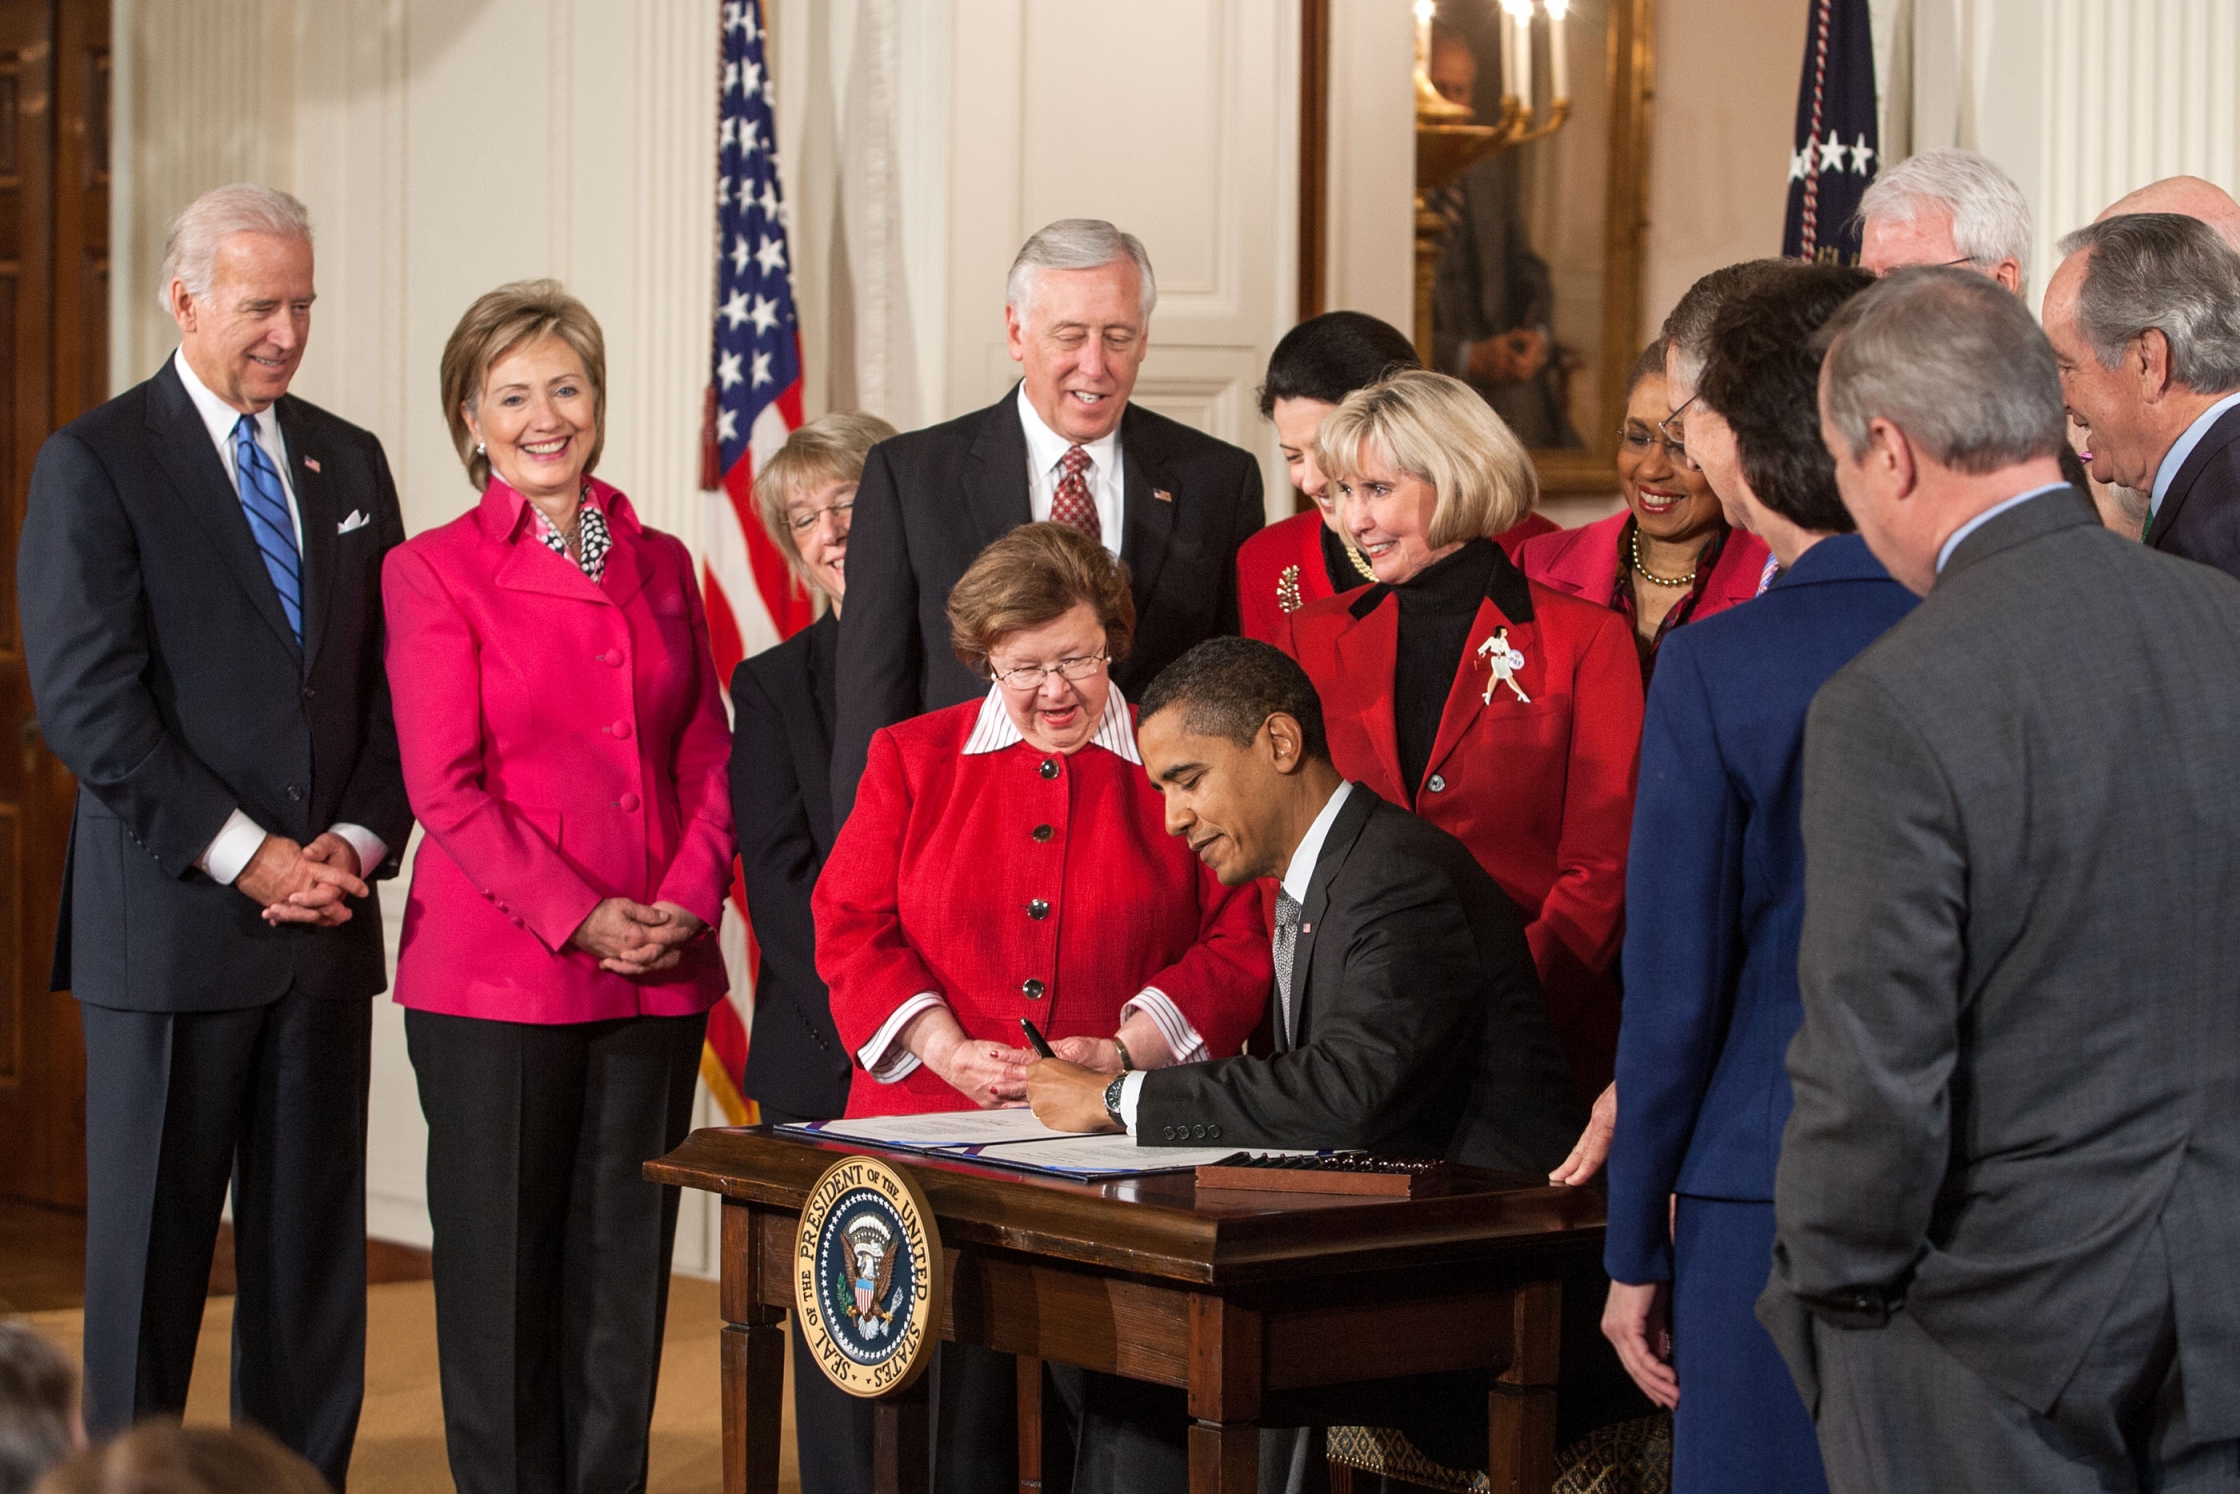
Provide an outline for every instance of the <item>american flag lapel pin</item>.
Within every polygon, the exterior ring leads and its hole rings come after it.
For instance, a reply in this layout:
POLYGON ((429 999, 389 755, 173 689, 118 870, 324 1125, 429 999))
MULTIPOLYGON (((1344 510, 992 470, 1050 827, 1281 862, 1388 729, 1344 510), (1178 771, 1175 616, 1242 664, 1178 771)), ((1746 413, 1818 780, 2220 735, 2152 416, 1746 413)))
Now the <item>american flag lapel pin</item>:
POLYGON ((1174 500, 1171 491, 1161 488, 1153 488, 1152 493, 1153 498, 1159 502, 1171 504, 1174 500))
POLYGON ((304 467, 315 474, 322 471, 319 461, 315 458, 307 455, 302 458, 304 467))

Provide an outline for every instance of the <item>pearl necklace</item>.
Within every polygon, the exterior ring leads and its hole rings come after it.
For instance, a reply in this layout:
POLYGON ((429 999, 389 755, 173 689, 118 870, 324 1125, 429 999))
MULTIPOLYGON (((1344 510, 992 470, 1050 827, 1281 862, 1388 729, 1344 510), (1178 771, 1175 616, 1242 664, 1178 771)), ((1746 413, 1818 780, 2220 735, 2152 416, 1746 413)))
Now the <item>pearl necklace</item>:
POLYGON ((1642 561, 1639 544, 1639 531, 1637 527, 1630 538, 1632 569, 1653 585, 1669 588, 1679 588, 1693 586, 1698 571, 1693 566, 1685 576, 1677 578, 1669 578, 1657 575, 1648 569, 1642 561))

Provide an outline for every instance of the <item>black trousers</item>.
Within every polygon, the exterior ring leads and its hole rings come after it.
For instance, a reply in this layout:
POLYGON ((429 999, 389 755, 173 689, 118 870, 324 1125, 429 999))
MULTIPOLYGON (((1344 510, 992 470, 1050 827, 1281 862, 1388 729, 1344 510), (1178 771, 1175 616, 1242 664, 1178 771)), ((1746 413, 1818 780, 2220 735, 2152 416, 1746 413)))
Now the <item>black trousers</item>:
POLYGON ((458 1494, 543 1494, 547 1491, 611 1494, 644 1490, 677 1208, 677 1191, 644 1181, 640 1166, 681 1142, 688 1125, 706 1017, 642 1017, 563 1025, 522 1024, 413 1011, 406 1012, 407 1041, 429 1130, 428 1177, 441 1382, 449 1463, 458 1494))
POLYGON ((88 1431, 97 1438, 122 1431, 146 1415, 183 1413, 207 1292, 215 1239, 230 1180, 237 1274, 231 1391, 233 1417, 258 1424, 313 1463, 338 1491, 344 1487, 363 1396, 365 1317, 364 1186, 371 1017, 368 999, 324 1000, 292 990, 270 1005, 224 1012, 146 1013, 80 1003, 87 1062, 88 1217, 83 1402, 88 1431))

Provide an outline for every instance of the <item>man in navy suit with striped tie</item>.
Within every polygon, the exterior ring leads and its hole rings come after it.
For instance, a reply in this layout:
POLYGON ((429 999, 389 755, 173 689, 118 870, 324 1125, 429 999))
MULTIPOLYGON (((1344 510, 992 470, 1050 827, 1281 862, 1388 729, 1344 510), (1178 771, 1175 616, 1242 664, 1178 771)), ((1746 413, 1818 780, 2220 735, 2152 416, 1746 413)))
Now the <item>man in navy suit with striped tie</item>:
POLYGON ((84 1417, 94 1435, 120 1431, 146 1414, 183 1412, 221 1210, 231 1186, 236 1262, 233 1410, 304 1454, 342 1489, 363 1394, 364 1170, 371 1000, 387 983, 373 879, 394 875, 410 826, 382 661, 381 559, 404 535, 394 485, 375 437, 285 393, 303 354, 314 291, 309 221, 296 199, 260 186, 231 186, 202 196, 172 224, 160 289, 181 330, 181 348, 154 376, 50 437, 36 461, 21 538, 18 583, 25 647, 42 734, 79 782, 52 979, 78 997, 86 1043, 88 1207, 84 1417))

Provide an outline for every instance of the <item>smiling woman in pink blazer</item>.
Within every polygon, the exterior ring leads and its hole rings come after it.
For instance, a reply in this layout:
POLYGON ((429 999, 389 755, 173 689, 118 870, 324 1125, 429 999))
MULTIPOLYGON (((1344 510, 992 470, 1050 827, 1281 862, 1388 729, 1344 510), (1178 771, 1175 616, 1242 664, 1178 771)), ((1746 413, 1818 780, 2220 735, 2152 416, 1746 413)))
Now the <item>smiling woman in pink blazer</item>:
POLYGON ((639 1166, 684 1138, 707 1012, 727 985, 713 937, 734 856, 727 781, 729 741, 692 565, 680 541, 642 526, 622 493, 589 477, 603 435, 604 343, 590 312, 552 281, 511 284, 480 298, 453 333, 442 360, 445 413, 481 499, 471 511, 394 549, 384 569, 388 666, 408 795, 424 830, 404 919, 396 988, 429 1132, 428 1179, 447 1450, 459 1494, 546 1488, 643 1488, 677 1194, 642 1181, 639 1166))

